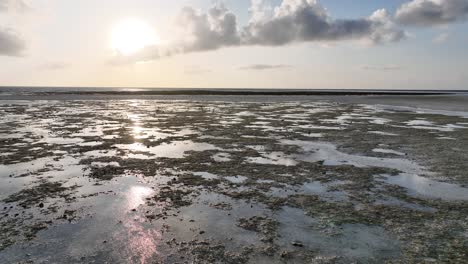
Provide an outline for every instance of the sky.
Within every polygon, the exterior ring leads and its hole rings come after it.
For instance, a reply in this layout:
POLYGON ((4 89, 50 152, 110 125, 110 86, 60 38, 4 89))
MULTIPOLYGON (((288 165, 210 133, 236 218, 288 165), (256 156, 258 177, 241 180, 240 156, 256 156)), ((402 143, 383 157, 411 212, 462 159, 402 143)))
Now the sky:
POLYGON ((399 89, 468 89, 468 0, 226 0, 222 1, 204 0, 79 0, 0 0, 0 86, 173 87, 218 88, 399 89))

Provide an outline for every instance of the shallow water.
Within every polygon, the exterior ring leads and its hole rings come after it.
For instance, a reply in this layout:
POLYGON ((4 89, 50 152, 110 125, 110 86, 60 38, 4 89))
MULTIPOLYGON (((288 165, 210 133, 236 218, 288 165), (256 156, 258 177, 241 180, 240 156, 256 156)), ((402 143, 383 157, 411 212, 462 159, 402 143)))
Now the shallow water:
POLYGON ((405 172, 418 173, 423 173, 424 169, 417 164, 406 159, 388 158, 381 158, 356 155, 352 155, 338 151, 334 145, 326 142, 317 142, 295 141, 284 140, 282 143, 288 145, 296 145, 301 147, 305 153, 299 156, 299 159, 308 162, 316 162, 323 161, 325 165, 333 166, 344 165, 352 165, 358 167, 382 167, 400 170, 405 172))
POLYGON ((457 200, 468 201, 468 188, 464 188, 454 184, 447 183, 436 181, 414 174, 403 173, 396 176, 386 176, 385 181, 389 183, 401 186, 409 190, 410 193, 427 197, 446 200, 457 200))
POLYGON ((463 254, 453 243, 457 241, 465 242, 467 189, 466 164, 468 142, 464 115, 381 108, 375 105, 343 103, 331 100, 270 101, 257 99, 252 102, 215 101, 205 98, 201 101, 143 100, 52 101, 0 101, 0 201, 0 263, 13 263, 31 260, 35 263, 79 263, 88 262, 103 263, 202 262, 213 257, 221 263, 311 263, 321 261, 372 263, 396 260, 404 262, 432 260, 457 262, 463 254))
POLYGON ((155 157, 178 158, 183 158, 186 152, 191 151, 198 151, 213 150, 217 149, 214 145, 203 143, 195 143, 191 141, 177 141, 170 143, 166 143, 153 147, 146 146, 140 143, 136 143, 128 145, 116 145, 116 147, 120 149, 129 150, 135 152, 139 152, 148 153, 155 157))

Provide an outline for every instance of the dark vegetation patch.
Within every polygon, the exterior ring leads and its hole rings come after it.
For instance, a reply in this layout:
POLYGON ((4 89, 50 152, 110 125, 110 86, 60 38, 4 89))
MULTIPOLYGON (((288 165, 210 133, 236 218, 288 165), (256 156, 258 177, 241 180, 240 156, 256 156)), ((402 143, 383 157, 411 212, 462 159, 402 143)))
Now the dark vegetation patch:
POLYGON ((63 198, 66 202, 70 202, 74 199, 70 192, 80 186, 67 187, 63 187, 62 183, 54 182, 42 181, 40 184, 31 188, 21 190, 20 192, 13 194, 3 200, 3 202, 10 203, 18 203, 18 205, 24 208, 29 208, 33 206, 38 206, 48 198, 63 198))

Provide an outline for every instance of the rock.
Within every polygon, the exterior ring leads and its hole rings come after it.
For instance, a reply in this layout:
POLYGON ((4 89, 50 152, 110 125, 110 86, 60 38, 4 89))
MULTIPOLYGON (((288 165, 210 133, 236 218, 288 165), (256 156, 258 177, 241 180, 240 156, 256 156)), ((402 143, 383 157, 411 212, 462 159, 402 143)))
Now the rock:
POLYGON ((154 220, 158 217, 157 216, 153 214, 150 214, 145 216, 150 220, 154 220))
POLYGON ((44 206, 43 202, 42 204, 41 202, 39 205, 40 208, 43 208, 44 206))
POLYGON ((297 241, 294 241, 293 243, 292 241, 292 245, 296 247, 304 247, 304 246, 301 242, 297 241))

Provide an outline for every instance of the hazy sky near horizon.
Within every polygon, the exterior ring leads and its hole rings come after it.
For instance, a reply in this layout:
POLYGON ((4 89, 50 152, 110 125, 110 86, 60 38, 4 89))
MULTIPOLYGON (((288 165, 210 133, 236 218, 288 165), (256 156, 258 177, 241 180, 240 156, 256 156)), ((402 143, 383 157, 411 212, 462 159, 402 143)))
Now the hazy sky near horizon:
POLYGON ((111 86, 134 87, 299 88, 425 89, 468 89, 468 0, 226 0, 222 1, 204 0, 79 0, 0 0, 0 86, 111 86))

